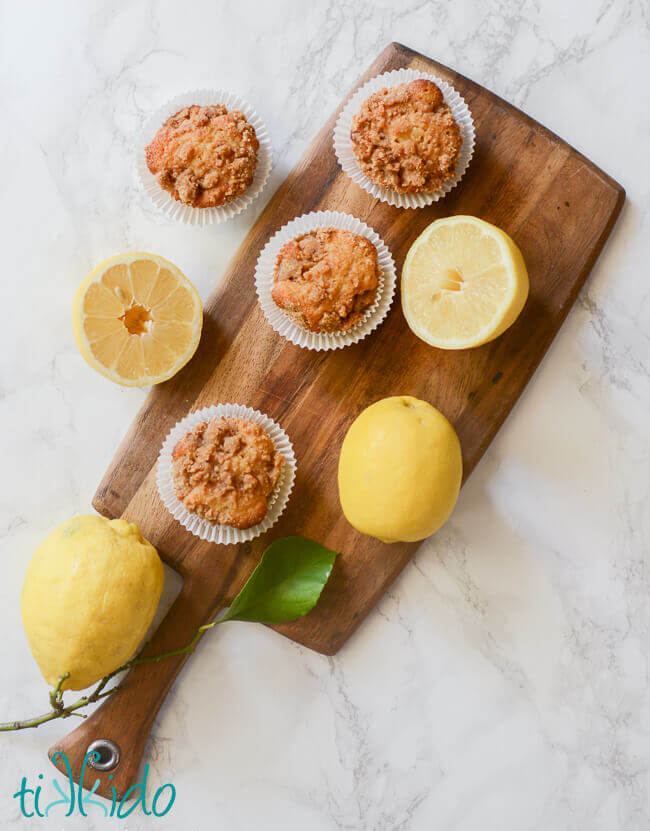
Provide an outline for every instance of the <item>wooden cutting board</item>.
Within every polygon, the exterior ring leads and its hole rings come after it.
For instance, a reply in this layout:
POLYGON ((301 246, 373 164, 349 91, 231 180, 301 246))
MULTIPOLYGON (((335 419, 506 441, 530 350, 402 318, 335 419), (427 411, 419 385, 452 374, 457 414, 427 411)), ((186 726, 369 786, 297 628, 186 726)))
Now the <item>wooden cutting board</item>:
MULTIPOLYGON (((334 654, 354 632, 416 550, 417 544, 384 544, 354 531, 341 514, 335 478, 340 446, 348 426, 363 408, 385 395, 410 394, 431 402, 453 422, 462 443, 465 478, 469 475, 522 392, 568 312, 610 232, 624 201, 624 191, 617 183, 552 133, 478 84, 401 45, 391 43, 364 74, 355 88, 379 73, 407 66, 433 73, 455 86, 472 110, 477 132, 476 153, 461 183, 444 199, 423 210, 401 210, 375 200, 341 173, 332 148, 333 114, 252 228, 205 307, 204 331, 198 352, 185 369, 172 380, 153 389, 121 445, 96 494, 93 504, 102 515, 134 520, 164 559, 184 577, 184 587, 153 639, 151 652, 163 652, 183 646, 220 605, 237 592, 271 540, 290 534, 304 535, 341 552, 318 607, 303 620, 276 627, 280 633, 324 654, 334 654), (303 350, 283 340, 266 322, 256 302, 254 271, 259 252, 273 233, 295 216, 324 208, 349 212, 372 226, 390 247, 399 271, 410 244, 433 219, 452 214, 475 214, 501 227, 513 237, 525 256, 532 282, 529 300, 517 323, 496 341, 473 351, 448 352, 431 348, 413 336, 404 322, 398 295, 387 319, 377 331, 357 345, 326 354, 303 350), (282 424, 293 441, 298 461, 296 485, 285 514, 265 536, 242 546, 218 547, 193 537, 168 514, 156 493, 155 461, 165 435, 189 410, 220 402, 235 402, 254 406, 282 424)), ((126 686, 51 751, 65 750, 77 777, 87 745, 96 738, 114 739, 122 748, 122 760, 113 774, 113 783, 120 794, 135 780, 144 746, 155 715, 186 656, 134 669, 126 686)), ((110 796, 110 785, 103 774, 99 792, 110 796)))

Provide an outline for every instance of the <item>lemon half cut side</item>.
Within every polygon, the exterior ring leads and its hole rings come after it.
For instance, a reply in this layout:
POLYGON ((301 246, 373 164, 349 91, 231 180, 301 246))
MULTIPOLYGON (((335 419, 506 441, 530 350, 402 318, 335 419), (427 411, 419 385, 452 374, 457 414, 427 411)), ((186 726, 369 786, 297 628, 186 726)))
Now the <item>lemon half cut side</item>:
POLYGON ((440 219, 429 225, 415 241, 407 254, 402 273, 402 307, 408 325, 415 334, 430 345, 444 349, 465 349, 482 345, 501 335, 517 319, 525 304, 529 290, 529 278, 522 254, 512 239, 499 228, 475 217, 462 215, 440 219))
POLYGON ((83 357, 93 368, 116 383, 127 386, 141 386, 160 383, 172 377, 191 359, 198 345, 202 327, 202 302, 194 286, 175 265, 159 256, 142 252, 132 252, 114 257, 98 265, 79 286, 73 302, 73 327, 78 346, 83 357))

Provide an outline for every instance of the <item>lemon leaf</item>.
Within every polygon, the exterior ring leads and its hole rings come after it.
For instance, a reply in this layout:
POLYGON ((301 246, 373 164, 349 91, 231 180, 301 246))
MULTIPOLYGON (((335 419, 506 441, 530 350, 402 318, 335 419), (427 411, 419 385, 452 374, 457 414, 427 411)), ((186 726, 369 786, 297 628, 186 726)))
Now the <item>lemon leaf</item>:
POLYGON ((236 620, 265 623, 279 623, 296 619, 305 615, 315 606, 330 576, 337 553, 312 540, 296 536, 291 536, 274 541, 265 551, 260 562, 225 614, 218 621, 236 620))

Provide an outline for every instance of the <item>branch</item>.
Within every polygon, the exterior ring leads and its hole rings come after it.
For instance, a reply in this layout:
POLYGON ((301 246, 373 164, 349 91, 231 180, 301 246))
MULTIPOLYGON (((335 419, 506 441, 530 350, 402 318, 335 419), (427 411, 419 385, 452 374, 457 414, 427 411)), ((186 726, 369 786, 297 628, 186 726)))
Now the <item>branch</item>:
MULTIPOLYGON (((0 732, 13 731, 37 727, 45 723, 58 718, 66 718, 73 715, 81 715, 75 712, 85 707, 92 703, 113 693, 120 687, 118 686, 106 691, 98 693, 97 688, 91 695, 82 697, 70 705, 64 706, 61 700, 61 707, 53 708, 47 713, 26 720, 0 723, 0 732)), ((59 684, 63 684, 63 677, 59 680, 59 684)))
POLYGON ((192 653, 205 632, 219 623, 229 620, 255 621, 262 623, 279 623, 300 618, 309 612, 318 601, 322 591, 330 576, 337 553, 311 540, 290 536, 270 544, 241 590, 232 601, 226 613, 217 619, 218 608, 211 622, 200 627, 192 639, 185 647, 158 655, 144 656, 148 644, 131 659, 102 678, 91 693, 66 706, 63 699, 63 687, 70 673, 63 674, 49 695, 50 711, 40 716, 20 721, 0 723, 0 732, 33 728, 49 721, 74 715, 86 717, 78 711, 114 693, 122 684, 106 689, 107 685, 114 677, 139 665, 163 660, 175 656, 192 653))
POLYGON ((60 677, 55 687, 49 692, 49 697, 51 709, 45 714, 27 719, 10 722, 0 722, 0 732, 14 731, 37 727, 54 719, 65 718, 75 715, 85 718, 87 716, 76 712, 112 694, 122 687, 121 683, 107 690, 106 685, 116 676, 138 665, 160 661, 167 658, 194 652, 197 644, 207 630, 212 628, 220 621, 216 620, 200 627, 190 642, 183 648, 153 656, 142 656, 148 644, 133 658, 102 678, 91 693, 83 696, 68 706, 64 704, 62 686, 71 674, 67 673, 60 677))
POLYGON ((60 711, 64 708, 62 694, 63 696, 62 687, 63 683, 71 676, 69 672, 60 677, 56 686, 50 693, 50 703, 52 710, 60 711))

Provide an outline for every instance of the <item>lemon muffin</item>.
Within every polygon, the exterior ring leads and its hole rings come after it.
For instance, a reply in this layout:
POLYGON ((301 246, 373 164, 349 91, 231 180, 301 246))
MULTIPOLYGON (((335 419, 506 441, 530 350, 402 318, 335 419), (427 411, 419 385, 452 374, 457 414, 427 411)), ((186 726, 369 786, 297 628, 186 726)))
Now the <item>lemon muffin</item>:
POLYGON ((271 439, 262 427, 253 421, 232 417, 220 417, 198 424, 177 443, 172 454, 172 478, 177 499, 191 512, 210 522, 245 529, 258 524, 266 515, 271 497, 280 478, 285 458, 276 449, 271 439))
POLYGON ((235 110, 228 111, 224 105, 204 106, 192 105, 182 109, 167 119, 146 148, 146 161, 148 169, 156 178, 161 187, 179 202, 197 208, 219 207, 243 194, 253 181, 258 159, 259 143, 254 129, 242 112, 235 110))
POLYGON ((368 97, 352 120, 351 139, 353 152, 363 172, 377 184, 400 193, 434 192, 455 174, 462 142, 461 132, 438 86, 425 78, 382 89, 368 97))
POLYGON ((313 332, 334 332, 348 330, 361 320, 376 298, 379 281, 379 267, 376 247, 365 237, 346 230, 324 227, 304 233, 287 242, 279 251, 274 269, 272 295, 273 301, 301 327, 313 332))

